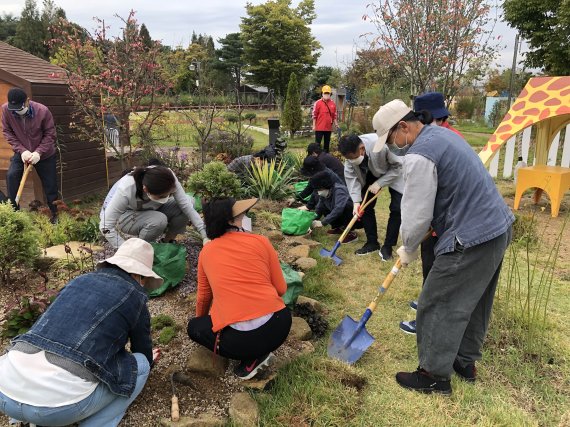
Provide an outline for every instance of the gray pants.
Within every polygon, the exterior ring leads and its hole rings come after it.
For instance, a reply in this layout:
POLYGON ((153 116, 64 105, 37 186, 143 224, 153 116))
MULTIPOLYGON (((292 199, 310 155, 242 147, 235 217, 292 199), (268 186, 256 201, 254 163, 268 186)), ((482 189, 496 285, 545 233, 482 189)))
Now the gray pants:
POLYGON ((454 252, 437 256, 426 280, 418 301, 417 322, 417 342, 420 366, 434 376, 449 379, 453 371, 453 364, 456 359, 463 366, 481 359, 481 347, 487 331, 497 284, 505 251, 511 239, 512 232, 510 227, 505 233, 490 241, 467 249, 457 244, 454 252))
POLYGON ((117 228, 120 233, 138 237, 148 242, 155 241, 163 234, 184 234, 189 218, 183 213, 174 200, 170 200, 157 210, 143 210, 139 211, 129 210, 121 215, 117 224, 117 228))

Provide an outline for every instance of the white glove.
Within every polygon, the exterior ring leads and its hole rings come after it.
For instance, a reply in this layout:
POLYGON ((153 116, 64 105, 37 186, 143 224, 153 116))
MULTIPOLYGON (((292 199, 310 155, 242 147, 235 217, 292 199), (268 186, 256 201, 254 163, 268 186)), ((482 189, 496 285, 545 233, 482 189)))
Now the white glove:
POLYGON ((381 186, 376 182, 373 183, 373 184, 369 186, 369 190, 372 194, 376 194, 381 190, 381 186))
POLYGON ((206 237, 204 238, 203 239, 203 245, 205 245, 211 241, 212 240, 207 237, 206 237))
POLYGON ((29 151, 27 150, 21 153, 21 158, 22 162, 26 163, 30 162, 30 158, 32 157, 32 153, 29 151))
POLYGON ((303 205, 304 206, 301 206, 297 208, 298 210, 307 211, 309 210, 307 206, 303 205))
POLYGON ((354 203, 353 206, 353 216, 358 214, 360 218, 361 215, 360 210, 360 203, 354 203))
POLYGON ((318 220, 313 220, 311 226, 312 224, 312 228, 319 228, 323 226, 322 222, 318 220))
POLYGON ((402 246, 396 251, 400 259, 402 266, 405 267, 409 264, 417 259, 418 259, 419 254, 419 250, 417 247, 415 251, 411 252, 406 252, 404 246, 402 246))
POLYGON ((37 163, 40 161, 40 154, 37 152, 33 152, 29 160, 30 163, 35 165, 37 163))

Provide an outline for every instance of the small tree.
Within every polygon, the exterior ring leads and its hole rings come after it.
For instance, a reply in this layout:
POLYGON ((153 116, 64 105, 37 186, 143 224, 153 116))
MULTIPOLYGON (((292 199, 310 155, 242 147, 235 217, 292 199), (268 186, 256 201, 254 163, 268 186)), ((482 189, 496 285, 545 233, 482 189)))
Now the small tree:
POLYGON ((295 132, 301 129, 303 118, 298 84, 296 74, 292 72, 290 78, 288 85, 286 100, 282 118, 285 129, 289 130, 292 138, 294 136, 295 132))
POLYGON ((229 171, 224 163, 220 162, 211 162, 204 166, 203 170, 195 173, 191 175, 188 181, 188 186, 189 190, 207 200, 216 197, 237 197, 242 194, 241 183, 236 174, 229 171))
POLYGON ((494 103, 489 116, 489 120, 492 127, 496 127, 500 122, 506 113, 507 109, 507 103, 505 100, 501 100, 494 103))

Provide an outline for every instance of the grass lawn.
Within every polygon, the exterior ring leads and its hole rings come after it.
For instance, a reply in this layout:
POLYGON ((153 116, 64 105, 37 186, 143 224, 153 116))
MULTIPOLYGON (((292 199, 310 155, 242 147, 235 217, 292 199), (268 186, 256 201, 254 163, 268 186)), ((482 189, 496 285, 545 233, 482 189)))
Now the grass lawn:
POLYGON ((473 123, 469 121, 460 120, 454 127, 463 133, 464 132, 470 132, 490 134, 494 133, 495 128, 487 126, 485 123, 479 123, 481 122, 473 123))
MULTIPOLYGON (((399 321, 413 319, 415 314, 408 306, 408 302, 417 298, 421 287, 421 263, 417 262, 400 272, 366 327, 376 341, 353 368, 326 357, 327 338, 317 342, 316 351, 282 370, 271 393, 255 394, 262 407, 262 425, 301 426, 463 426, 473 425, 490 426, 570 426, 570 342, 567 338, 567 331, 570 326, 568 293, 570 261, 567 246, 558 261, 551 292, 548 318, 545 328, 547 341, 542 362, 521 353, 522 338, 505 314, 505 281, 504 277, 496 297, 494 313, 482 360, 478 365, 478 383, 470 384, 453 377, 452 381, 453 393, 451 397, 418 394, 399 387, 394 378, 395 372, 415 370, 418 364, 415 338, 398 330, 399 321)), ((358 320, 373 297, 392 264, 381 262, 377 254, 356 257, 352 252, 363 244, 363 233, 359 231, 360 242, 340 247, 338 254, 345 261, 337 268, 330 261, 319 257, 317 248, 311 253, 318 261, 317 267, 309 271, 304 280, 306 294, 326 303, 332 332, 346 313, 358 320)), ((381 196, 376 210, 381 239, 386 224, 389 198, 385 191, 381 196)), ((553 220, 539 210, 539 229, 549 226, 546 236, 556 235, 564 218, 553 220)), ((329 250, 335 240, 319 229, 315 237, 329 250)), ((570 232, 566 229, 565 241, 570 245, 570 232)), ((520 247, 517 252, 521 257, 525 250, 520 247)))

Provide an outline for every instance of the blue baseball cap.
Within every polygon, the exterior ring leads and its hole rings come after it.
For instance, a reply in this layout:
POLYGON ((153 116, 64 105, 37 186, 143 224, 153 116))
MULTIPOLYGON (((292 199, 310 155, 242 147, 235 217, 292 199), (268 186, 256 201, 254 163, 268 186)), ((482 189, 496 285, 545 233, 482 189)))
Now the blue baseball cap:
POLYGON ((435 119, 439 119, 451 115, 445 105, 445 102, 443 94, 438 92, 429 92, 416 97, 414 100, 414 111, 418 111, 425 110, 429 111, 435 119))

